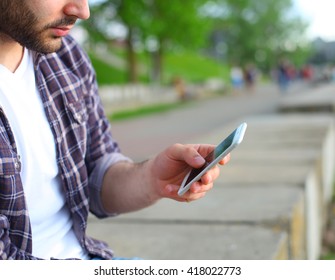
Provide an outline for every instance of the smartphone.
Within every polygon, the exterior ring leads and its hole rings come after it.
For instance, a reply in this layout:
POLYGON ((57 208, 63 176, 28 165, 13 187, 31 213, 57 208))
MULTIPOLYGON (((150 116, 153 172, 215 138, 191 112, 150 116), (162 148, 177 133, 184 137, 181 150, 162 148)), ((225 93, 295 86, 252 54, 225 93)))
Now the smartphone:
POLYGON ((201 178, 207 171, 213 167, 222 159, 227 155, 237 146, 242 142, 247 127, 247 123, 242 123, 225 139, 218 145, 217 145, 215 149, 205 157, 205 163, 202 167, 198 168, 193 168, 185 177, 178 191, 178 195, 181 196, 187 192, 192 184, 193 183, 200 180, 201 178))

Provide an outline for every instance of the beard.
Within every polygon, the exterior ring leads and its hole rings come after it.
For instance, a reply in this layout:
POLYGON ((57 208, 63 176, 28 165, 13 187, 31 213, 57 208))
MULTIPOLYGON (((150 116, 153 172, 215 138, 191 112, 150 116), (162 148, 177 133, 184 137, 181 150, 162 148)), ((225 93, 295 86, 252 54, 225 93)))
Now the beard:
POLYGON ((76 17, 65 17, 45 25, 41 25, 37 16, 28 6, 25 1, 19 0, 0 0, 0 32, 10 37, 26 48, 41 53, 51 53, 57 51, 61 46, 62 42, 61 37, 53 35, 49 32, 50 28, 61 26, 73 25, 76 21, 76 17))

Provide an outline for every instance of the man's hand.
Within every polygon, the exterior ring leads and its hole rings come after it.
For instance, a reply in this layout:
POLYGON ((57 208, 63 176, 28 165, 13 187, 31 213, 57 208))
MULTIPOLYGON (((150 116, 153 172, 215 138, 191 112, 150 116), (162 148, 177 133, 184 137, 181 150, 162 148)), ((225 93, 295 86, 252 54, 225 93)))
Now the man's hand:
MULTIPOLYGON (((158 192, 159 196, 173 199, 179 201, 191 201, 196 200, 202 197, 213 187, 213 183, 219 175, 219 169, 217 165, 203 175, 200 181, 193 183, 189 191, 187 192, 181 197, 177 194, 181 183, 185 176, 191 168, 200 168, 205 162, 204 158, 216 147, 212 145, 187 145, 175 144, 156 156, 152 161, 152 174, 154 191, 158 192)), ((230 158, 230 154, 218 163, 222 165, 228 162, 230 158)))
MULTIPOLYGON (((213 187, 213 183, 219 175, 219 168, 216 166, 203 175, 200 181, 193 183, 189 191, 185 193, 181 198, 177 193, 183 179, 191 168, 200 168, 205 162, 205 158, 215 147, 212 145, 187 145, 175 144, 162 152, 152 159, 141 163, 121 162, 111 166, 106 173, 104 177, 101 196, 104 209, 110 213, 123 213, 138 210, 151 205, 163 197, 186 202, 196 200, 202 197, 213 187)), ((218 163, 223 165, 229 161, 230 157, 229 155, 218 163)))

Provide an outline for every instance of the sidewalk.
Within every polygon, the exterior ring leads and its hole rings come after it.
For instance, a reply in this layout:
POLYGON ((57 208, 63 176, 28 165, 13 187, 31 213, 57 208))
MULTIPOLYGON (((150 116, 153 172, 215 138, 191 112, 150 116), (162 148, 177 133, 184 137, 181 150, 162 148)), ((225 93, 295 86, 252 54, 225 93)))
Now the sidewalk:
MULTIPOLYGON (((117 255, 126 257, 139 256, 145 259, 318 259, 321 252, 321 242, 327 216, 327 206, 333 193, 334 149, 334 117, 332 113, 322 114, 281 114, 247 118, 248 127, 244 142, 232 154, 232 161, 221 170, 221 175, 214 189, 202 200, 188 204, 165 200, 161 201, 154 206, 138 212, 100 221, 91 216, 89 220, 89 235, 107 241, 117 255)), ((230 132, 238 123, 234 122, 203 137, 200 142, 219 142, 222 136, 230 132)), ((296 104, 304 103, 306 95, 300 95, 300 103, 296 99, 296 104)))
POLYGON ((322 86, 323 87, 318 87, 296 95, 288 96, 282 100, 280 107, 281 112, 304 112, 308 113, 319 112, 327 112, 334 113, 335 109, 335 100, 334 83, 330 83, 322 86))

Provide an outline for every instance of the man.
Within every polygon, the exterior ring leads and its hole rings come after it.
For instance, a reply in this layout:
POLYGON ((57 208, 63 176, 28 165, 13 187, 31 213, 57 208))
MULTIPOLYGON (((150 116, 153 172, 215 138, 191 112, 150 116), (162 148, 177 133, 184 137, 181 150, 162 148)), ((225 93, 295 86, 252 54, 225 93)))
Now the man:
MULTIPOLYGON (((104 259, 113 259, 113 252, 102 242, 94 240, 85 234, 89 210, 100 218, 136 210, 149 206, 164 197, 181 201, 192 201, 203 197, 220 173, 217 167, 211 170, 182 197, 177 196, 178 186, 190 167, 201 167, 204 163, 204 156, 214 148, 209 145, 173 145, 150 160, 140 163, 133 163, 120 152, 117 144, 111 136, 109 123, 105 117, 98 95, 94 72, 85 54, 68 34, 77 19, 86 19, 90 16, 87 0, 0 0, 0 7, 0 259, 30 259, 71 258, 90 259, 96 257, 104 259)), ((229 161, 228 156, 221 164, 229 161)))

